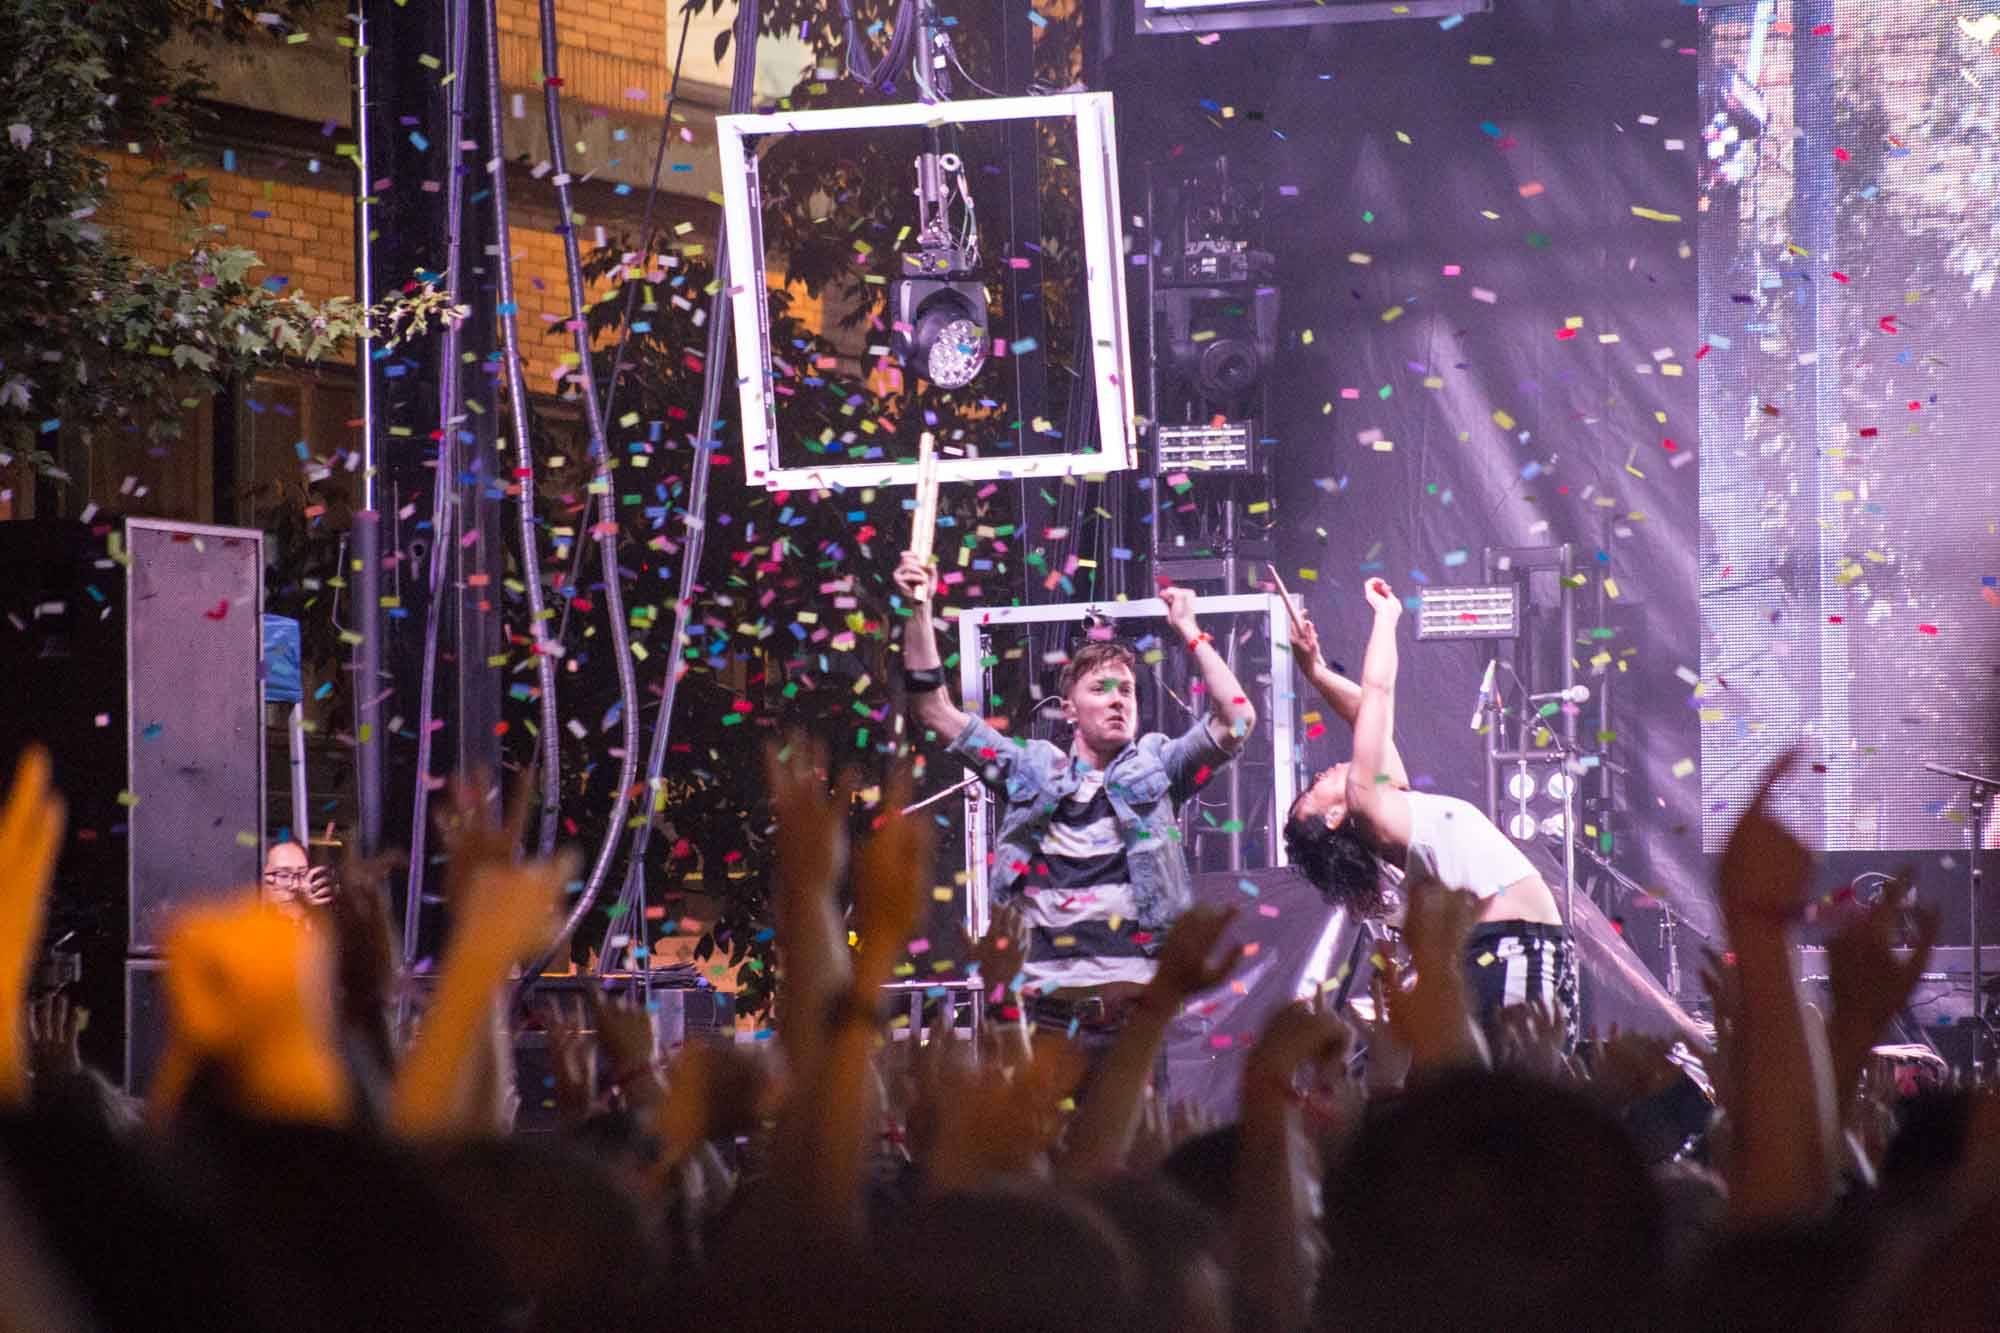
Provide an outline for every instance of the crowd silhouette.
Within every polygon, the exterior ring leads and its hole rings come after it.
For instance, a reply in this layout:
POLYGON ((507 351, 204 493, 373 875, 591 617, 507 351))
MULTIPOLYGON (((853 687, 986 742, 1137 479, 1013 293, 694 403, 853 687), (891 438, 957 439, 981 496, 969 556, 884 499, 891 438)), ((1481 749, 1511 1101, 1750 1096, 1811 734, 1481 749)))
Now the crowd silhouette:
POLYGON ((1369 1024, 1301 1002, 1275 1015, 1244 1062, 1240 1119, 1224 1126, 1151 1098, 1152 1075, 1172 1017, 1232 975, 1225 910, 1197 906, 1171 929, 1155 976, 1114 1041, 1090 1051, 1021 1019, 1018 942, 1005 915, 967 953, 987 1002, 979 1031, 962 1025, 969 1008, 934 1004, 921 1025, 892 1017, 883 997, 934 888, 930 823, 905 815, 907 777, 881 785, 868 835, 849 844, 850 785, 831 780, 826 752, 796 737, 769 752, 783 987, 773 1043, 692 1043, 659 1063, 646 1014, 607 998, 514 1011, 517 968, 549 945, 574 858, 522 859, 519 816, 500 822, 479 784, 459 784, 447 821, 453 929, 421 1022, 405 1044, 391 1023, 398 983, 379 877, 351 870, 330 902, 282 912, 246 893, 182 915, 167 944, 168 1053, 142 1105, 77 1058, 82 1013, 62 995, 29 994, 64 813, 44 753, 21 756, 0 821, 0 1130, 0 1328, 483 1329, 688 1328, 1023 1330, 1831 1329, 2000 1327, 2000 1280, 1985 1261, 2000 1234, 2000 1101, 1971 1086, 1911 1087, 1871 1067, 1871 1051, 1915 983, 1936 922, 1922 913, 1914 958, 1895 952, 1906 890, 1856 910, 1831 945, 1832 1000, 1823 1013, 1800 992, 1791 951, 1811 892, 1809 853, 1767 808, 1797 757, 1775 766, 1721 858, 1717 891, 1731 952, 1712 959, 1714 1114, 1701 1134, 1662 1136, 1651 1113, 1682 1073, 1665 1040, 1608 1032, 1566 1055, 1560 1016, 1530 1009, 1477 1023, 1458 959, 1477 913, 1471 896, 1416 874, 1406 885, 1405 961, 1384 960, 1369 1024), (561 1132, 515 1134, 510 1023, 547 1029, 561 1132))

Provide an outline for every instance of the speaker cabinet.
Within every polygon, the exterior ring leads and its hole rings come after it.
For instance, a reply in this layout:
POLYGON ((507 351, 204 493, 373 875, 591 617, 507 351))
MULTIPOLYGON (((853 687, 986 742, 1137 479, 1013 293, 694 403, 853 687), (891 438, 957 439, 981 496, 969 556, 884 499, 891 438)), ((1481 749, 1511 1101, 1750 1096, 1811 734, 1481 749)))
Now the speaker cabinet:
POLYGON ((136 955, 156 951, 175 909, 255 883, 261 871, 265 793, 265 754, 262 691, 263 533, 255 531, 134 518, 127 523, 127 784, 129 794, 129 950, 136 955))

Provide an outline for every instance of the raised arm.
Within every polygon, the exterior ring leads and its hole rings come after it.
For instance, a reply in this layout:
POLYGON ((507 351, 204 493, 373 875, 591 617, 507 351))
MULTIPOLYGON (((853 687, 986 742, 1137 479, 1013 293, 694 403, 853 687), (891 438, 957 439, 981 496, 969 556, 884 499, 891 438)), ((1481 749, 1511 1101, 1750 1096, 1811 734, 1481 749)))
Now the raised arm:
POLYGON ((913 608, 903 639, 904 664, 911 706, 917 720, 947 742, 958 738, 972 718, 954 704, 948 685, 919 688, 927 672, 942 675, 942 660, 938 649, 932 612, 937 586, 934 572, 911 552, 905 550, 894 573, 894 582, 913 608))
MULTIPOLYGON (((1291 623, 1291 646, 1297 670, 1343 721, 1352 729, 1357 721, 1362 695, 1361 685, 1336 670, 1324 659, 1315 628, 1308 615, 1287 598, 1285 603, 1291 623)), ((1410 787, 1408 776, 1392 734, 1387 738, 1383 769, 1391 786, 1404 790, 1410 787)))
POLYGON ((1408 845, 1409 815, 1407 800, 1395 787, 1387 762, 1391 754, 1398 655, 1396 637, 1402 606, 1385 580, 1376 577, 1365 584, 1365 596, 1375 616, 1363 660, 1360 699, 1354 723, 1354 747, 1347 779, 1349 809, 1367 817, 1381 842, 1397 849, 1408 845))
POLYGON ((1799 763, 1799 752, 1792 749, 1767 770, 1757 794, 1731 834, 1721 859, 1718 895, 1731 948, 1735 952, 1741 999, 1729 1070, 1734 1102, 1725 1106, 1733 1134, 1727 1176, 1731 1219, 1740 1224, 1782 1224, 1821 1215, 1834 1194, 1836 1115, 1830 1059, 1818 1024, 1810 1022, 1794 969, 1793 928, 1803 917, 1811 889, 1811 853, 1768 809, 1772 790, 1799 763))
POLYGON ((1232 669, 1207 634, 1200 631, 1194 608, 1195 594, 1189 589, 1167 586, 1160 595, 1167 608, 1167 622, 1183 638, 1202 676, 1210 707, 1210 730, 1217 744, 1233 755, 1241 750, 1256 722, 1255 710, 1232 669))

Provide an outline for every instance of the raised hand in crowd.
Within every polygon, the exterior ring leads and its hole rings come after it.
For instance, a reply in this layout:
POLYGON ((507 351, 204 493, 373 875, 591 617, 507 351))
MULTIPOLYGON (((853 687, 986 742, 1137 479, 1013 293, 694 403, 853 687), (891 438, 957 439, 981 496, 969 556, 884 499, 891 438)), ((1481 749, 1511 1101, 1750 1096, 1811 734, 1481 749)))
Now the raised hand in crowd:
POLYGON ((1013 991, 1016 978, 1021 974, 1026 958, 1026 932, 1025 917, 1019 902, 1011 902, 993 909, 987 931, 976 940, 965 931, 965 960, 969 970, 975 966, 988 1002, 997 1005, 1013 991))
MULTIPOLYGON (((1231 1224, 1237 1260, 1235 1299, 1239 1327, 1290 1331, 1305 1328, 1319 1269, 1319 1249, 1313 1228, 1313 1186, 1321 1166, 1301 1114, 1306 1097, 1295 1084, 1301 1069, 1309 1066, 1318 1082, 1346 1083, 1345 1059, 1354 1039, 1353 1031, 1336 1016, 1300 1002, 1283 1007, 1269 1023, 1245 1063, 1240 1142, 1231 1224)), ((1321 1101, 1336 1112, 1353 1110, 1343 1097, 1321 1101)))
POLYGON ((79 1076, 85 1071, 78 1043, 91 1013, 58 990, 31 1004, 28 1011, 29 1064, 32 1076, 38 1087, 45 1081, 79 1076))
MULTIPOLYGON (((861 1183, 874 1120, 876 1080, 872 1055, 877 1034, 881 987, 888 981, 930 894, 933 828, 929 820, 900 813, 909 803, 911 781, 907 768, 899 768, 883 786, 873 832, 855 853, 853 926, 858 937, 849 980, 817 1019, 825 1026, 821 1048, 811 1064, 795 1069, 792 1092, 780 1124, 774 1173, 781 1189, 796 1198, 791 1224, 851 1243, 861 1236, 861 1183)), ((808 835, 780 826, 780 840, 808 835)), ((800 1013, 794 1021, 813 1022, 814 1014, 800 1013)))
POLYGON ((655 1038, 652 1018, 639 1002, 608 996, 593 987, 584 992, 590 1017, 596 1030, 598 1046, 609 1064, 613 1086, 627 1108, 639 1115, 649 1115, 665 1091, 655 1058, 655 1038))
POLYGON ((573 1001, 567 1011, 560 997, 550 997, 537 1006, 536 1013, 548 1043, 555 1108, 559 1124, 571 1130, 583 1124, 598 1108, 598 1049, 595 1035, 587 1028, 581 1000, 573 1001))
POLYGON ((1481 909, 1476 895, 1444 886, 1418 864, 1406 874, 1403 889, 1406 899, 1405 937, 1415 975, 1414 983, 1404 987, 1400 971, 1392 961, 1384 970, 1386 983, 1380 993, 1388 1003, 1388 1020, 1395 1039, 1410 1051, 1413 1072, 1433 1072, 1444 1067, 1488 1064, 1486 1043, 1474 1016, 1461 959, 1481 909))
POLYGON ((1665 1091, 1679 1076, 1679 1068, 1670 1057, 1673 1047, 1673 1039, 1647 1033, 1623 1030, 1614 1023, 1607 1036, 1596 1044, 1589 1085, 1606 1105, 1614 1109, 1622 1109, 1665 1091))
POLYGON ((28 1024, 31 1069, 34 1077, 65 1077, 80 1074, 84 1068, 79 1046, 80 1035, 88 1025, 91 1011, 73 1002, 64 992, 56 991, 31 1004, 28 1013, 28 1024))
POLYGON ((1832 1063, 1835 1106, 1844 1113, 1858 1089, 1871 1051, 1890 1021, 1906 1006, 1927 965, 1942 923, 1935 907, 1908 907, 1912 874, 1908 869, 1885 885, 1881 897, 1864 912, 1851 919, 1828 940, 1827 951, 1832 1007, 1828 1033, 1832 1063), (1914 917, 1915 935, 1907 958, 1899 958, 1895 951, 1901 921, 1906 910, 1914 917))
POLYGON ((795 731, 765 750, 766 781, 775 825, 776 878, 775 911, 776 942, 786 981, 781 1003, 780 1041, 795 1066, 802 1069, 816 1064, 825 1032, 823 1017, 829 1004, 850 984, 851 968, 845 926, 838 907, 837 888, 847 868, 849 852, 848 815, 852 800, 849 781, 843 776, 829 794, 825 777, 830 761, 825 744, 795 731))
POLYGON ((1413 1053, 1397 1036, 1389 1016, 1395 1002, 1391 995, 1402 987, 1402 970, 1391 955, 1383 953, 1376 956, 1369 982, 1370 1004, 1367 1014, 1356 1013, 1360 1030, 1367 1043, 1362 1085, 1368 1098, 1385 1097, 1401 1091, 1410 1071, 1413 1053))
POLYGON ((397 1131, 411 1135, 463 1134, 490 1129, 494 1109, 479 1100, 480 1082, 493 1057, 482 1045, 492 1037, 501 990, 514 966, 546 949, 558 924, 556 911, 564 886, 575 877, 580 861, 568 848, 547 860, 520 861, 517 857, 533 794, 531 773, 518 782, 506 823, 494 823, 479 784, 460 782, 446 834, 451 860, 447 878, 453 895, 454 923, 435 997, 399 1071, 392 1095, 391 1120, 397 1131))
POLYGON ((686 1042, 675 1059, 665 1093, 654 1112, 654 1126, 662 1142, 662 1167, 670 1168, 696 1152, 705 1143, 749 1132, 763 1113, 774 1086, 768 1063, 731 1045, 705 1041, 686 1042))
POLYGON ((179 1111, 184 1098, 203 1075, 236 1113, 254 1118, 338 1124, 348 1119, 352 1091, 337 1051, 333 1002, 333 962, 330 941, 300 920, 267 906, 248 886, 237 897, 180 911, 168 929, 164 949, 169 1024, 166 1049, 150 1093, 154 1122, 165 1123, 179 1111))
POLYGON ((1218 1123, 1213 1113, 1201 1103, 1189 1100, 1168 1100, 1150 1095, 1145 1101, 1127 1160, 1128 1171, 1153 1171, 1178 1148, 1189 1140, 1214 1130, 1218 1123))
POLYGON ((1223 936, 1235 915, 1235 909, 1197 904, 1174 924, 1161 948, 1156 970, 1097 1072, 1090 1098, 1085 1102, 1071 1130, 1063 1166, 1067 1175, 1081 1176, 1118 1171, 1124 1167, 1141 1107, 1170 1024, 1191 999, 1225 982, 1244 956, 1243 945, 1220 948, 1223 936))
POLYGON ((1495 1017, 1496 1041, 1491 1053, 1495 1068, 1511 1069, 1553 1082, 1569 1081, 1575 1073, 1564 1050, 1565 1036, 1563 1023, 1547 1004, 1538 999, 1504 1007, 1495 1017))
POLYGON ((366 859, 349 857, 325 916, 332 924, 336 961, 338 1015, 354 1059, 369 1064, 360 1075, 365 1086, 356 1089, 374 1105, 384 1097, 398 1063, 398 1040, 392 1026, 391 1006, 398 979, 396 938, 385 877, 407 859, 399 852, 366 859))
POLYGON ((47 751, 33 745, 18 760, 4 807, 0 807, 0 1108, 20 1103, 28 1093, 29 1073, 22 1028, 29 976, 40 941, 47 897, 65 823, 65 806, 50 784, 50 763, 47 751))
POLYGON ((1832 1200, 1835 1121, 1830 1062, 1818 1024, 1809 1022, 1792 966, 1790 929, 1802 917, 1810 890, 1810 856, 1804 845, 1769 810, 1773 789, 1799 766, 1800 754, 1793 749, 1772 765, 1725 847, 1720 868, 1719 900, 1734 956, 1740 999, 1734 1018, 1727 1084, 1735 1100, 1727 1106, 1730 1122, 1729 1180, 1732 1218, 1741 1223, 1773 1223, 1817 1214, 1832 1200))
POLYGON ((995 1061, 969 1062, 956 1059, 949 1061, 927 1153, 921 1158, 926 1189, 938 1193, 977 1188, 1010 1178, 1046 1176, 1052 1149, 1064 1127, 1064 1107, 1076 1091, 1085 1072, 1085 1058, 1075 1044, 1058 1033, 1034 1032, 1025 1059, 1012 1066, 995 1061))

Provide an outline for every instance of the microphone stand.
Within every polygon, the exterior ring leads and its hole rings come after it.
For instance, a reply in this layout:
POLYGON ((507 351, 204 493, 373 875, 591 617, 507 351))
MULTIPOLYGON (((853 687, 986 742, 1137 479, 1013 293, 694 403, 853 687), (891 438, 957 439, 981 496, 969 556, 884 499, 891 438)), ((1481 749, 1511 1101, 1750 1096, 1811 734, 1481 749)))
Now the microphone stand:
POLYGON ((1982 944, 1980 930, 1980 898, 1982 887, 1980 860, 1987 814, 1993 793, 2000 792, 2000 781, 1927 762, 1922 765, 1924 770, 1967 784, 1971 816, 1968 829, 1969 907, 1970 950, 1974 1032, 1972 1058, 1974 1081, 1980 1084, 1982 1058, 1991 1038, 1982 986, 1982 944))

